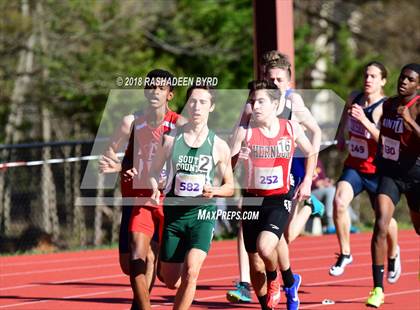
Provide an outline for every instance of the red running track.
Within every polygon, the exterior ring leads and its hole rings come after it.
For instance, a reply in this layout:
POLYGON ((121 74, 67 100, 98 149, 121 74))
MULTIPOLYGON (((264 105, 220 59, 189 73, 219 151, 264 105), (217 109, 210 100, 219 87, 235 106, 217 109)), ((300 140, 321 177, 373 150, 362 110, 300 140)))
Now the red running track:
MULTIPOLYGON (((7 257, 0 257, 0 309, 122 309, 129 309, 131 302, 131 291, 128 278, 121 274, 118 263, 118 254, 116 250, 96 250, 77 252, 7 257)), ((301 273, 303 280, 299 292, 301 303, 300 309, 366 309, 364 305, 367 296, 372 286, 370 251, 370 233, 352 235, 352 249, 354 260, 342 277, 332 277, 328 275, 328 269, 335 260, 334 254, 338 248, 335 236, 311 237, 299 237, 291 246, 292 267, 294 272, 301 273), (324 299, 334 300, 334 305, 321 304, 324 299)), ((225 296, 227 290, 232 288, 232 282, 238 278, 238 267, 235 241, 220 241, 214 243, 200 275, 195 299, 192 309, 259 309, 255 296, 253 304, 231 304, 226 301, 225 296)), ((403 273, 397 284, 391 285, 385 281, 386 303, 379 309, 420 309, 420 289, 419 268, 420 240, 413 230, 399 232, 403 273)), ((171 309, 174 292, 167 289, 158 280, 150 298, 154 309, 171 309)), ((279 309, 285 309, 285 299, 283 295, 279 309)))

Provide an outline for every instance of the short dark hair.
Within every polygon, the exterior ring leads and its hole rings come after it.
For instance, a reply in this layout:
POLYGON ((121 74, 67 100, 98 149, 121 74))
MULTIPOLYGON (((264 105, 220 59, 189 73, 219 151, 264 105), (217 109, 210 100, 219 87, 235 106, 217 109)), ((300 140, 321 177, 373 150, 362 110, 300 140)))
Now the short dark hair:
POLYGON ((211 104, 214 104, 216 100, 216 92, 214 87, 209 85, 200 85, 196 83, 194 83, 187 89, 186 96, 186 102, 188 101, 194 89, 202 89, 207 91, 211 96, 211 104))
POLYGON ((382 79, 386 79, 387 77, 387 70, 386 68, 381 62, 377 61, 372 61, 370 62, 364 66, 364 70, 366 73, 367 68, 371 66, 375 66, 376 67, 380 70, 382 79))
POLYGON ((289 79, 291 78, 291 64, 288 56, 275 50, 265 52, 262 57, 262 62, 264 66, 265 73, 267 73, 269 69, 276 68, 282 69, 287 71, 289 79))
POLYGON ((281 97, 281 93, 277 86, 275 85, 273 81, 265 79, 261 79, 263 80, 254 80, 249 82, 248 85, 249 92, 249 96, 254 92, 258 90, 265 90, 266 92, 269 96, 272 101, 275 100, 280 100, 281 97))
POLYGON ((411 70, 415 72, 420 76, 420 64, 416 63, 409 63, 411 64, 406 64, 401 70, 402 73, 405 69, 407 69, 411 70))
MULTIPOLYGON (((152 79, 156 79, 166 81, 170 89, 170 91, 173 91, 174 89, 173 83, 172 82, 174 78, 174 76, 168 71, 161 69, 154 69, 148 73, 146 77, 150 80, 152 79)), ((153 84, 151 84, 149 83, 146 88, 150 88, 153 84)))

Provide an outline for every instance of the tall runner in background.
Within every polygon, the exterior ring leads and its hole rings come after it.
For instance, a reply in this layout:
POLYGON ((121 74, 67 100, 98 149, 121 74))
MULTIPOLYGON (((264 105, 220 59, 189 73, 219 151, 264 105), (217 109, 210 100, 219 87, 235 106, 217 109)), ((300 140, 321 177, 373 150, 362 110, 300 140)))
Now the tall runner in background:
MULTIPOLYGON (((250 220, 242 222, 245 247, 249 257, 252 283, 262 309, 274 309, 280 300, 280 285, 279 280, 277 247, 289 220, 293 198, 300 201, 310 196, 310 186, 312 182, 312 172, 305 175, 301 185, 293 197, 294 193, 290 172, 294 152, 296 144, 308 158, 306 165, 307 171, 315 170, 316 161, 311 144, 305 135, 300 125, 296 122, 276 117, 276 112, 281 95, 276 85, 270 80, 253 81, 249 84, 250 94, 249 102, 252 107, 252 119, 249 126, 244 130, 238 132, 232 146, 232 154, 238 153, 242 144, 241 158, 247 158, 245 171, 247 183, 244 189, 244 199, 243 210, 260 213, 257 222, 250 220), (252 206, 247 204, 247 197, 264 197, 262 205, 252 206)), ((287 309, 298 309, 299 305, 298 290, 301 280, 300 275, 293 275, 290 266, 287 271, 282 271, 287 299, 287 309)))
MULTIPOLYGON (((291 87, 291 65, 287 56, 276 51, 271 51, 263 54, 266 78, 272 80, 280 90, 282 94, 281 102, 276 113, 278 117, 290 120, 295 120, 306 129, 311 137, 311 141, 314 151, 318 156, 321 140, 321 130, 315 119, 304 103, 302 96, 295 92, 291 87)), ((306 223, 311 215, 323 215, 324 209, 322 203, 312 203, 308 201, 300 208, 299 213, 296 200, 293 207, 293 212, 285 234, 288 244, 296 239, 302 231, 306 223)), ((298 153, 293 159, 291 171, 295 183, 294 186, 297 189, 306 173, 305 168, 305 156, 298 153)), ((310 198, 316 200, 313 196, 310 198)))
MULTIPOLYGON (((145 110, 124 117, 121 126, 116 130, 104 155, 100 161, 100 168, 103 173, 121 172, 121 190, 123 198, 131 198, 135 204, 137 197, 150 197, 147 180, 150 163, 163 134, 175 128, 177 120, 181 125, 184 120, 168 108, 168 103, 173 97, 173 87, 166 82, 174 76, 165 70, 156 69, 148 73, 149 80, 161 80, 160 84, 152 83, 145 90, 145 96, 149 103, 145 110), (130 137, 122 164, 118 160, 116 154, 127 140, 129 135, 130 137)), ((149 299, 148 295, 153 283, 155 274, 157 254, 157 240, 151 241, 153 234, 163 226, 162 209, 147 203, 143 206, 123 206, 119 240, 120 265, 124 273, 129 274, 136 302, 133 301, 132 309, 144 309, 148 307, 149 299), (129 233, 129 225, 133 231, 131 239, 129 233)))
POLYGON ((172 289, 177 289, 175 300, 174 309, 189 309, 191 305, 195 294, 197 282, 201 267, 208 253, 213 235, 215 219, 200 218, 200 214, 211 214, 216 211, 216 205, 213 197, 223 197, 232 196, 234 187, 233 176, 230 160, 230 150, 226 142, 217 136, 207 125, 209 114, 215 109, 215 94, 213 89, 205 86, 192 86, 187 91, 186 106, 189 117, 188 123, 177 129, 176 135, 165 135, 163 147, 157 154, 152 170, 150 181, 153 189, 152 197, 155 203, 160 203, 159 176, 163 164, 167 159, 171 164, 170 174, 168 178, 167 193, 164 204, 164 228, 160 256, 160 276, 167 286, 172 289))
MULTIPOLYGON (((305 127, 311 135, 311 141, 315 154, 319 151, 321 139, 321 130, 316 121, 308 109, 304 104, 302 97, 291 89, 291 65, 287 56, 276 51, 268 51, 263 56, 263 61, 266 78, 271 80, 278 87, 281 92, 280 102, 276 113, 279 118, 294 120, 298 122, 305 127)), ((310 216, 318 214, 322 217, 324 210, 322 203, 305 203, 297 213, 297 201, 294 200, 291 216, 283 237, 278 246, 278 257, 281 270, 285 272, 290 268, 290 264, 288 247, 284 237, 286 237, 288 242, 293 241, 301 232, 310 216)), ((227 299, 232 302, 251 302, 247 271, 247 258, 244 252, 241 233, 241 227, 238 234, 238 252, 240 272, 240 280, 235 290, 231 290, 227 292, 227 299)), ((300 155, 294 158, 291 171, 293 176, 295 190, 299 187, 301 181, 305 175, 305 171, 304 156, 300 155)), ((244 111, 238 126, 233 135, 233 139, 237 135, 241 133, 250 121, 250 108, 248 103, 244 111)), ((286 282, 292 281, 289 276, 286 282)), ((238 154, 232 153, 233 157, 238 154)))
POLYGON ((412 222, 417 234, 420 235, 420 97, 418 93, 420 86, 420 65, 415 63, 403 66, 398 81, 398 96, 390 98, 383 104, 383 114, 380 121, 379 154, 378 172, 380 177, 375 208, 375 226, 371 246, 372 258, 373 288, 366 303, 368 306, 379 307, 384 301, 383 273, 384 269, 384 258, 386 250, 386 237, 390 228, 390 224, 395 208, 399 201, 402 193, 406 196, 412 222))
MULTIPOLYGON (((387 74, 386 69, 382 63, 374 61, 367 64, 364 68, 364 92, 354 92, 349 97, 339 125, 337 137, 339 149, 343 150, 344 144, 344 132, 348 131, 348 140, 349 153, 344 165, 343 171, 337 183, 337 188, 334 200, 334 220, 340 249, 340 253, 336 262, 329 270, 329 274, 333 276, 339 276, 343 274, 346 266, 353 261, 350 248, 350 227, 351 223, 348 208, 353 198, 366 190, 369 196, 372 208, 375 207, 376 192, 378 187, 379 177, 376 172, 376 165, 374 161, 377 151, 377 144, 379 140, 379 121, 382 115, 382 105, 386 99, 383 89, 386 82, 387 74)), ((398 244, 398 229, 396 221, 392 218, 387 235, 389 264, 388 269, 388 281, 395 284, 401 273, 401 267, 398 244)))

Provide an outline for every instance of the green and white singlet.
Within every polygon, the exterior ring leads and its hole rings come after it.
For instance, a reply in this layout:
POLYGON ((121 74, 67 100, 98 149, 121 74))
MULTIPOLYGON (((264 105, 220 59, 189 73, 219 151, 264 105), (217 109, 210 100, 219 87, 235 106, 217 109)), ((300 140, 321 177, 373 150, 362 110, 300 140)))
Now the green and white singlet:
POLYGON ((166 196, 169 197, 198 197, 202 196, 204 185, 213 185, 213 181, 215 173, 215 165, 213 155, 213 150, 215 137, 215 133, 210 130, 207 137, 202 145, 197 148, 188 146, 185 141, 183 128, 180 128, 180 132, 176 135, 171 158, 171 172, 170 177, 172 181, 169 185, 166 196))
POLYGON ((215 173, 215 165, 213 155, 215 136, 214 131, 209 131, 208 135, 202 145, 196 148, 188 146, 185 142, 183 128, 180 128, 178 133, 175 138, 172 155, 170 159, 170 173, 166 196, 164 203, 164 228, 160 256, 161 261, 166 262, 179 263, 183 262, 187 253, 192 249, 199 249, 207 253, 209 249, 213 235, 215 220, 207 218, 203 219, 198 216, 202 212, 209 214, 216 211, 215 200, 202 197, 203 189, 204 185, 213 185, 213 181, 215 173), (171 203, 167 203, 170 199, 171 203))

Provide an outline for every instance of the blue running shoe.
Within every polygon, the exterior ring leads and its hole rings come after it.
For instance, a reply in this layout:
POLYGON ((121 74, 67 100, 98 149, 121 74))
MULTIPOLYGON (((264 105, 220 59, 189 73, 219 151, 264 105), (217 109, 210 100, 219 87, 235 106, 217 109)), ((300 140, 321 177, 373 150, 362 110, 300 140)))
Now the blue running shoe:
POLYGON ((336 233, 336 229, 335 226, 328 226, 325 231, 324 233, 327 234, 334 234, 336 233))
POLYGON ((360 229, 359 228, 352 225, 351 225, 350 229, 350 233, 353 233, 351 234, 355 233, 359 233, 360 231, 360 229))
POLYGON ((235 288, 237 289, 228 291, 226 295, 227 300, 233 303, 250 303, 252 302, 250 290, 249 283, 245 282, 237 282, 235 286, 237 287, 235 288))
POLYGON ((312 215, 318 215, 321 217, 323 216, 325 211, 325 207, 324 204, 313 195, 311 195, 309 199, 306 200, 304 204, 310 206, 312 210, 312 215))
POLYGON ((294 274, 294 283, 292 287, 288 288, 284 288, 286 294, 287 302, 287 310, 298 310, 299 308, 300 303, 298 295, 298 290, 300 286, 301 282, 301 276, 298 274, 294 274))

